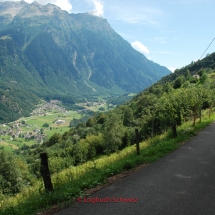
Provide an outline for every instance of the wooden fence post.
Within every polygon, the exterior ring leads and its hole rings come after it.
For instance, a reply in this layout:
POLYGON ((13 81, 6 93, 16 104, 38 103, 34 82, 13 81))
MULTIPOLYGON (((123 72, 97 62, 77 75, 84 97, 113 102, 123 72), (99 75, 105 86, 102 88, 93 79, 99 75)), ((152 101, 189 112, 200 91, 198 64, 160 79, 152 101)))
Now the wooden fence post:
POLYGON ((138 155, 140 155, 139 140, 139 137, 138 130, 136 127, 135 132, 136 139, 135 137, 136 143, 137 156, 138 155))
POLYGON ((50 192, 53 191, 53 186, 51 180, 49 168, 48 163, 48 157, 47 153, 41 153, 40 155, 41 161, 40 172, 43 178, 45 188, 46 192, 50 192))

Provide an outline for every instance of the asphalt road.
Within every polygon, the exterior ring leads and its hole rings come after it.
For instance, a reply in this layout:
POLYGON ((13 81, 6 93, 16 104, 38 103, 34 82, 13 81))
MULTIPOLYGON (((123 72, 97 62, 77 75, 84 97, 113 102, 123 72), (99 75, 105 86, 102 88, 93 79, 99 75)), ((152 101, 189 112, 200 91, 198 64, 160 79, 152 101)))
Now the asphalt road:
POLYGON ((82 203, 78 203, 74 206, 60 211, 54 214, 57 215, 132 215, 192 215, 215 215, 215 124, 213 123, 178 149, 160 160, 132 174, 97 192, 85 199, 81 199, 82 203), (92 203, 93 200, 106 201, 102 203, 92 203))

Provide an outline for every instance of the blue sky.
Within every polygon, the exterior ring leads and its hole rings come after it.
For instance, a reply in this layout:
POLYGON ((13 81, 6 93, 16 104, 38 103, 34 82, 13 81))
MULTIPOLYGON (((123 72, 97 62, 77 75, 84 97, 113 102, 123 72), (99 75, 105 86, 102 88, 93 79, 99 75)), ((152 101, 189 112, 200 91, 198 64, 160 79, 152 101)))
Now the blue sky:
MULTIPOLYGON (((72 13, 83 13, 93 11, 95 15, 103 17, 109 22, 113 29, 149 59, 171 69, 184 67, 192 61, 198 60, 215 36, 215 0, 139 0, 57 0, 36 0, 42 4, 53 3, 72 13)), ((207 54, 215 51, 215 40, 206 53, 207 54)), ((31 2, 34 0, 26 0, 26 2, 31 2)))
MULTIPOLYGON (((198 60, 215 36, 215 0, 209 0, 146 0, 105 0, 101 1, 93 1, 103 5, 103 17, 106 18, 115 31, 121 35, 125 39, 143 52, 146 57, 160 64, 169 68, 180 68, 190 63, 195 60, 198 60)), ((84 12, 94 9, 95 5, 92 1, 86 0, 70 0, 73 7, 72 11, 73 13, 84 12)), ((210 47, 206 53, 211 53, 215 51, 215 41, 210 47)))

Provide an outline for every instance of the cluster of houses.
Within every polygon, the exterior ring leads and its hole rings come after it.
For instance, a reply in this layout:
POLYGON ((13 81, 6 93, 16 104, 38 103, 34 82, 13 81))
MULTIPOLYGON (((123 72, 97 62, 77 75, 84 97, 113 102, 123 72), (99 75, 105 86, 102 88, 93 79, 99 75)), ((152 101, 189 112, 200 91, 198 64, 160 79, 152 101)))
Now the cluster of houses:
POLYGON ((65 113, 66 111, 66 109, 64 107, 60 106, 61 102, 57 100, 51 100, 50 102, 46 102, 42 104, 39 104, 35 110, 34 109, 32 113, 30 114, 33 115, 41 116, 45 115, 48 112, 58 112, 65 113))
POLYGON ((1 128, 3 129, 0 128, 0 137, 1 135, 8 136, 6 135, 11 136, 11 139, 14 138, 20 137, 18 136, 21 135, 22 130, 21 127, 24 126, 23 124, 19 122, 14 122, 16 123, 12 123, 8 125, 8 126, 4 124, 2 125, 4 128, 5 129, 1 128))
MULTIPOLYGON (((7 141, 6 140, 5 136, 9 136, 10 140, 14 140, 14 139, 19 137, 27 139, 33 139, 39 143, 43 143, 43 141, 46 135, 43 132, 37 125, 29 125, 24 122, 26 121, 17 121, 15 122, 1 125, 0 128, 0 142, 5 141, 7 141)), ((52 100, 49 102, 45 102, 42 104, 38 105, 36 109, 30 114, 40 116, 46 115, 47 112, 58 112, 65 113, 66 109, 65 108, 61 106, 61 102, 57 100, 52 100)), ((66 120, 60 120, 59 119, 55 122, 57 125, 64 124, 66 120)))
POLYGON ((101 100, 97 102, 92 102, 86 101, 88 102, 82 104, 85 106, 94 106, 105 105, 106 103, 106 101, 105 100, 101 100))
POLYGON ((28 125, 24 123, 20 122, 13 122, 15 123, 11 123, 8 125, 2 125, 3 128, 0 128, 0 142, 3 141, 5 141, 5 138, 1 138, 1 136, 9 136, 10 138, 10 140, 14 140, 16 138, 21 137, 27 139, 33 139, 37 141, 38 143, 42 143, 45 136, 45 133, 44 135, 38 127, 37 129, 37 125, 28 125), (23 131, 23 129, 24 127, 33 130, 31 131, 23 131), (34 127, 36 128, 33 128, 34 127))

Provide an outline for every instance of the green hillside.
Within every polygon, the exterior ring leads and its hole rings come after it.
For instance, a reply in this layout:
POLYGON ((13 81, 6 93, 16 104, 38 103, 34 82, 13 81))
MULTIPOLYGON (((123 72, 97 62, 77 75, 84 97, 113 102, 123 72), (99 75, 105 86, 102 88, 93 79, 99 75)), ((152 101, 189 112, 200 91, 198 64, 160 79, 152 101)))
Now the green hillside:
POLYGON ((169 82, 170 82, 174 80, 181 75, 185 76, 186 77, 190 72, 190 75, 194 75, 199 73, 201 76, 202 71, 204 71, 207 73, 208 73, 212 72, 215 68, 215 53, 213 53, 209 55, 201 60, 199 60, 195 62, 190 62, 192 63, 180 69, 176 69, 175 72, 165 77, 164 77, 159 81, 157 82, 162 84, 164 83, 169 82))
POLYGON ((57 99, 63 102, 71 105, 81 100, 102 97, 118 96, 127 93, 134 93, 139 92, 157 81, 164 76, 170 73, 168 69, 149 60, 142 54, 133 49, 130 44, 114 31, 105 19, 88 14, 70 14, 51 4, 41 5, 36 2, 29 4, 23 1, 19 2, 0 2, 0 87, 2 95, 9 100, 11 105, 0 99, 0 104, 6 108, 0 110, 1 116, 0 123, 11 121, 29 113, 41 98, 46 100, 57 99), (15 107, 19 109, 18 113, 12 113, 15 107), (26 108, 24 108, 23 101, 24 98, 26 108), (21 89, 24 93, 20 96, 21 89))

